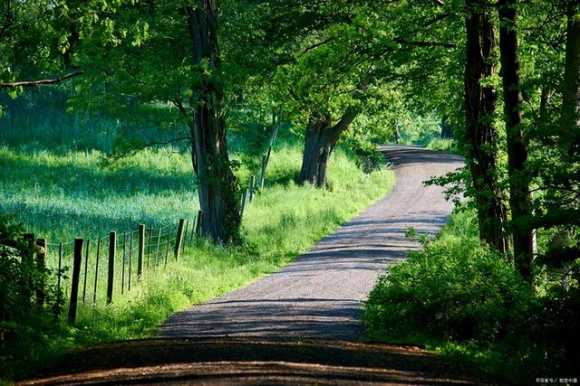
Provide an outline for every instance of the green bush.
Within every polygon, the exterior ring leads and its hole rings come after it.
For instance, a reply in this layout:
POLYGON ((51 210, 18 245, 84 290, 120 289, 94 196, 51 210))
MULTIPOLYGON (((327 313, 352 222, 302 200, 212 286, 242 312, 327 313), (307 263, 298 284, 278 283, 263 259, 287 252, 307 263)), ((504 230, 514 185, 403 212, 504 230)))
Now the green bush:
MULTIPOLYGON (((577 365, 580 361, 580 260, 568 265, 566 280, 548 268, 538 274, 533 288, 526 285, 506 258, 480 245, 476 218, 472 211, 459 211, 454 213, 442 232, 435 240, 425 242, 424 251, 411 253, 406 261, 394 267, 381 278, 371 294, 365 310, 365 320, 370 338, 383 341, 422 344, 438 351, 458 365, 470 362, 502 383, 530 384, 535 377, 558 376, 577 376, 577 365)), ((417 234, 407 231, 408 236, 416 238, 417 234)))
POLYGON ((490 344, 509 334, 513 326, 522 324, 521 317, 529 314, 528 310, 533 304, 532 292, 520 278, 510 263, 490 250, 481 246, 472 231, 472 218, 467 214, 461 214, 438 239, 427 243, 423 251, 411 253, 407 261, 391 268, 389 273, 382 277, 371 294, 366 309, 365 318, 371 338, 410 338, 421 335, 424 339, 449 340, 460 342, 475 341, 481 344, 490 344), (462 224, 463 234, 454 234, 462 224))
POLYGON ((372 143, 362 142, 352 142, 351 147, 356 156, 357 164, 366 174, 370 173, 381 169, 385 163, 385 159, 383 154, 381 153, 376 145, 372 143))
POLYGON ((6 371, 6 367, 16 358, 25 357, 29 359, 33 352, 49 344, 47 337, 48 331, 59 327, 57 322, 50 316, 48 308, 40 307, 35 303, 36 290, 42 289, 47 298, 53 297, 54 289, 48 281, 49 271, 42 267, 37 266, 32 258, 34 252, 31 245, 24 239, 21 227, 5 217, 0 217, 0 375, 6 371), (21 347, 28 348, 21 351, 21 347))
POLYGON ((39 269, 31 258, 25 256, 32 256, 33 252, 30 245, 24 240, 21 227, 11 222, 5 217, 0 217, 0 336, 6 336, 6 326, 23 319, 29 312, 32 304, 33 290, 46 282, 46 272, 39 269))
POLYGON ((577 375, 577 367, 580 361, 580 261, 577 259, 570 268, 567 284, 559 282, 547 289, 546 293, 539 296, 539 303, 536 309, 531 313, 532 319, 526 329, 529 333, 530 340, 533 345, 541 347, 541 353, 549 368, 562 373, 577 375))

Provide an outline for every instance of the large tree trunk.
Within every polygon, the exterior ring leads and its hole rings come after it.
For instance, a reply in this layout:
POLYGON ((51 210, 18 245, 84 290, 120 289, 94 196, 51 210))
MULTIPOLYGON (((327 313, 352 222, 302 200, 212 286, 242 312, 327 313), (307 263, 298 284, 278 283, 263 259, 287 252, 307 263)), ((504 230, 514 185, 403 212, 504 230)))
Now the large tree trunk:
POLYGON ((302 165, 299 177, 299 183, 304 183, 308 182, 317 187, 323 187, 326 183, 326 178, 328 161, 331 153, 342 132, 348 129, 348 128, 358 113, 355 109, 347 109, 338 123, 332 125, 331 117, 329 113, 313 113, 310 118, 306 131, 302 165))
POLYGON ((516 8, 515 0, 499 0, 500 34, 500 55, 502 68, 501 72, 503 87, 508 159, 508 168, 510 192, 510 204, 512 219, 511 229, 513 236, 513 245, 515 264, 521 275, 529 282, 533 282, 533 231, 525 222, 531 217, 530 175, 527 170, 528 148, 522 132, 522 96, 520 88, 520 68, 518 54, 518 46, 516 24, 516 8))
POLYGON ((198 190, 200 206, 203 214, 201 224, 202 234, 219 243, 231 243, 239 240, 240 216, 237 181, 232 171, 227 148, 226 129, 223 108, 224 98, 222 86, 216 78, 220 63, 217 36, 217 12, 215 0, 196 0, 196 8, 188 8, 188 22, 193 45, 193 63, 199 66, 199 82, 193 86, 193 95, 190 102, 194 114, 190 125, 192 141, 192 158, 198 181, 198 190), (211 72, 209 76, 201 67, 203 62, 207 62, 211 72))
POLYGON ((480 239, 501 252, 506 252, 508 248, 508 242, 505 232, 506 212, 502 193, 497 180, 497 133, 493 123, 496 101, 495 91, 492 85, 482 85, 482 82, 493 74, 494 68, 492 55, 495 44, 494 33, 489 14, 485 9, 485 0, 466 0, 466 31, 467 35, 466 46, 466 64, 464 76, 467 150, 466 159, 472 178, 480 231, 480 239))
POLYGON ((572 146, 579 136, 580 118, 580 14, 579 10, 580 6, 573 0, 569 0, 567 11, 567 33, 566 52, 565 71, 563 85, 563 99, 561 117, 561 136, 571 140, 567 145, 572 146))

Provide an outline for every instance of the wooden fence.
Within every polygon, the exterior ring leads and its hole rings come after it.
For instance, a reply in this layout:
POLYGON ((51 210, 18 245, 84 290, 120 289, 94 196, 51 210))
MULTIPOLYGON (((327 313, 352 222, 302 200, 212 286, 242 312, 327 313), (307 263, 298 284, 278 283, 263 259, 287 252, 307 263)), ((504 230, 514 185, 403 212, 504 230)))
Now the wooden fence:
MULTIPOLYGON (((126 232, 111 232, 107 235, 91 239, 78 238, 67 242, 52 242, 43 238, 35 239, 33 234, 27 233, 24 237, 30 243, 36 242, 36 249, 35 263, 43 269, 47 268, 54 283, 54 291, 50 291, 50 295, 46 293, 43 284, 36 289, 34 297, 38 307, 50 307, 56 317, 61 317, 65 309, 68 323, 75 324, 79 305, 95 307, 99 304, 112 304, 117 297, 130 291, 135 287, 135 283, 144 280, 149 275, 166 268, 170 259, 178 260, 187 245, 192 245, 201 234, 203 217, 201 209, 192 220, 181 219, 175 224, 151 229, 140 223, 134 230, 126 232)), ((259 175, 251 177, 247 188, 242 191, 241 202, 241 216, 248 204, 251 203, 263 185, 266 161, 259 175)))
MULTIPOLYGON (((135 287, 135 283, 144 280, 155 272, 166 268, 170 259, 179 260, 186 245, 192 245, 201 234, 204 213, 200 210, 192 220, 181 219, 175 224, 150 229, 143 224, 139 224, 134 230, 126 232, 111 232, 107 235, 91 239, 77 238, 67 242, 52 242, 43 238, 35 239, 31 232, 23 235, 30 245, 36 243, 36 254, 34 262, 43 270, 48 269, 49 279, 54 281, 54 290, 47 293, 45 284, 41 283, 30 298, 34 298, 37 306, 51 308, 56 317, 61 317, 66 308, 67 321, 72 325, 76 321, 79 305, 95 307, 99 304, 112 304, 118 296, 130 291, 135 287)), ((264 187, 267 167, 275 138, 277 134, 277 125, 275 125, 266 152, 262 158, 259 173, 250 177, 247 188, 242 190, 240 206, 241 216, 247 206, 264 187)), ((26 258, 33 259, 34 255, 26 258)))
MULTIPOLYGON (((49 276, 54 282, 54 290, 46 293, 44 284, 35 290, 34 298, 37 306, 51 308, 56 317, 60 317, 66 309, 68 323, 75 324, 79 304, 95 307, 99 304, 112 304, 117 297, 134 289, 135 283, 144 280, 149 275, 166 268, 170 259, 179 260, 187 244, 193 244, 200 234, 203 215, 200 210, 193 220, 189 221, 182 219, 175 225, 156 228, 148 228, 142 223, 134 231, 119 233, 111 231, 109 235, 92 240, 78 238, 70 242, 51 243, 44 239, 37 239, 35 263, 42 269, 48 268, 49 276)), ((34 234, 25 234, 26 240, 34 240, 34 234)))

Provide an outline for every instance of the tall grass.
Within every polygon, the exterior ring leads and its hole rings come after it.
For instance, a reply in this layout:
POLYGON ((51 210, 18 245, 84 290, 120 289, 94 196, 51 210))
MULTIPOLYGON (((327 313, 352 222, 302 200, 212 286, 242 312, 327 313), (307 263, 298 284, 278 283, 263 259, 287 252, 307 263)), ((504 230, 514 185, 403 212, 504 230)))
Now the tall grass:
POLYGON ((176 222, 178 218, 194 213, 198 206, 189 158, 185 154, 177 153, 171 148, 143 151, 110 167, 100 167, 103 154, 98 151, 73 151, 63 154, 56 154, 45 150, 25 151, 4 146, 0 148, 0 169, 2 177, 0 192, 0 212, 13 215, 31 231, 54 242, 68 240, 76 236, 91 238, 104 235, 111 230, 123 231, 132 229, 140 222, 152 227, 176 222))

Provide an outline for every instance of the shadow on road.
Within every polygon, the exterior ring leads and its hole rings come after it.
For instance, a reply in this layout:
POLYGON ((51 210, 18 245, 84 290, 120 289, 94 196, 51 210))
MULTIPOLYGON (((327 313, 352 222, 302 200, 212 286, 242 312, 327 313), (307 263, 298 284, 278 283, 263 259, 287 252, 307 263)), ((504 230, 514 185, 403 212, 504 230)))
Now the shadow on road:
POLYGON ((216 339, 158 339, 113 343, 79 351, 72 352, 43 371, 42 377, 21 382, 22 385, 97 384, 209 384, 213 385, 316 384, 334 384, 343 385, 360 384, 467 385, 480 384, 470 380, 467 369, 460 370, 434 354, 414 346, 400 346, 331 340, 266 340, 220 338, 216 339))

